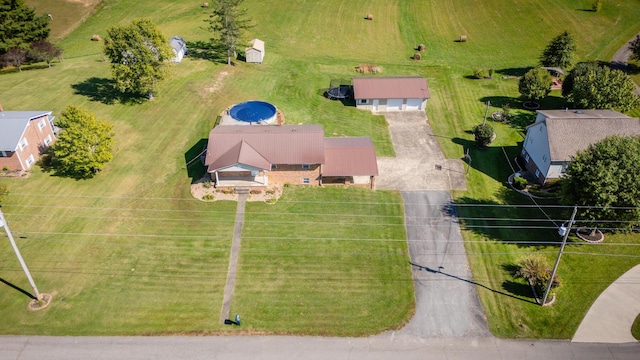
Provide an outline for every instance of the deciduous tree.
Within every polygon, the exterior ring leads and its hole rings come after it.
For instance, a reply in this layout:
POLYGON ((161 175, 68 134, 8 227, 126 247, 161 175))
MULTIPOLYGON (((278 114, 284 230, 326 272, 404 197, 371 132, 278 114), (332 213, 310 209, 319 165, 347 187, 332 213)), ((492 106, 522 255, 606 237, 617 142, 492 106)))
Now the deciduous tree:
POLYGON ((104 51, 111 62, 112 74, 115 80, 116 88, 122 92, 128 92, 138 96, 147 95, 151 100, 156 85, 159 81, 164 80, 167 75, 167 62, 174 56, 166 38, 150 19, 135 19, 131 24, 123 26, 115 26, 108 29, 104 44, 104 51))
POLYGON ((640 35, 636 35, 636 37, 631 42, 629 45, 629 49, 632 51, 631 58, 633 60, 640 60, 640 35))
POLYGON ((24 0, 0 0, 0 55, 5 53, 13 48, 17 48, 28 49, 30 44, 35 41, 44 40, 48 37, 50 31, 48 19, 47 15, 36 15, 34 9, 24 4, 24 0))
POLYGON ((29 57, 37 61, 42 61, 46 62, 49 67, 51 67, 51 61, 56 58, 59 58, 62 54, 62 49, 49 42, 44 40, 40 40, 35 42, 30 45, 30 49, 28 53, 29 57))
POLYGON ((20 48, 11 48, 5 53, 0 58, 2 62, 3 66, 13 66, 17 68, 21 71, 21 66, 25 63, 27 56, 27 50, 20 48))
POLYGON ((231 56, 236 53, 236 49, 243 31, 252 27, 252 20, 247 17, 247 8, 240 8, 244 0, 215 0, 213 4, 213 10, 208 21, 210 30, 218 37, 211 40, 213 41, 223 41, 227 52, 227 59, 229 66, 231 63, 231 56))
POLYGON ((547 46, 541 55, 540 60, 541 66, 567 68, 573 64, 574 54, 577 47, 574 37, 567 31, 564 32, 555 37, 547 46))
POLYGON ((614 110, 625 112, 640 106, 640 100, 635 93, 635 84, 626 74, 619 70, 613 70, 608 67, 600 66, 594 63, 581 63, 576 66, 568 75, 565 79, 562 91, 567 101, 578 108, 599 109, 616 109, 614 110))
POLYGON ((547 70, 540 68, 535 68, 528 71, 519 81, 519 91, 522 96, 532 101, 538 102, 549 94, 552 82, 552 78, 547 70))
POLYGON ((640 217, 640 137, 630 137, 612 136, 590 146, 585 150, 577 153, 571 160, 566 170, 566 176, 562 181, 561 191, 562 197, 562 202, 568 205, 588 206, 579 209, 579 218, 594 221, 593 226, 603 229, 610 228, 630 227, 638 225, 640 217), (607 219, 615 221, 607 223, 607 219))
POLYGON ((51 148, 52 165, 57 174, 78 179, 85 179, 93 177, 108 162, 113 159, 113 125, 108 122, 99 120, 86 110, 70 104, 61 115, 61 119, 57 120, 56 124, 62 128, 57 140, 51 148))

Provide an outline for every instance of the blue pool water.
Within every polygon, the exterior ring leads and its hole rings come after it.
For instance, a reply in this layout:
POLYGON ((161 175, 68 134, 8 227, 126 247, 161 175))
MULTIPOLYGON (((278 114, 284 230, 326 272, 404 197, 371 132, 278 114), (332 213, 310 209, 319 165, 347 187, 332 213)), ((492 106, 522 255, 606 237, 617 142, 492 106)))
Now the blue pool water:
POLYGON ((269 103, 262 101, 249 101, 241 103, 235 105, 230 109, 229 113, 231 117, 237 120, 247 122, 272 121, 276 114, 276 107, 269 103))

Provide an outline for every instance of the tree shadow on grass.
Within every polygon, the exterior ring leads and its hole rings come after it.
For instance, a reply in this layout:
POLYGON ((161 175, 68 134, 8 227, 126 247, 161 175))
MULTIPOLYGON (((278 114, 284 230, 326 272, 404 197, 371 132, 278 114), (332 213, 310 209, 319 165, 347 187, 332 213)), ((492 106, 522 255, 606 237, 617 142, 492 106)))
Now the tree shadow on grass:
POLYGON ((1 282, 12 288, 25 295, 34 300, 38 299, 33 295, 27 291, 21 288, 2 278, 0 278, 0 282, 1 282))
POLYGON ((508 176, 513 172, 504 154, 506 152, 510 160, 519 154, 520 146, 507 146, 503 147, 497 146, 490 146, 483 148, 479 148, 473 140, 454 137, 451 142, 463 146, 463 153, 470 156, 464 159, 471 168, 475 169, 489 176, 500 183, 506 183, 508 176))
POLYGON ((226 46, 224 43, 216 41, 212 42, 200 41, 195 41, 193 42, 186 42, 189 57, 199 59, 211 61, 217 63, 227 63, 226 46))
POLYGON ((425 266, 420 265, 410 262, 411 265, 418 268, 420 270, 424 270, 428 272, 436 274, 440 274, 451 278, 469 283, 480 287, 488 290, 495 293, 516 299, 522 301, 526 302, 535 303, 534 301, 529 300, 513 295, 513 293, 508 293, 498 290, 492 288, 488 286, 478 282, 460 277, 455 275, 443 272, 440 270, 433 269, 425 266))
POLYGON ((73 84, 70 86, 75 90, 75 94, 86 96, 92 101, 97 101, 109 105, 118 102, 125 104, 137 104, 142 103, 148 99, 147 97, 140 95, 119 92, 115 87, 115 81, 111 79, 94 77, 91 77, 79 83, 73 84))
POLYGON ((527 67, 507 68, 503 69, 499 69, 495 70, 495 73, 505 76, 512 77, 518 77, 522 76, 527 72, 532 69, 534 68, 530 66, 527 67))
POLYGON ((185 162, 185 166, 187 170, 187 174, 190 179, 191 177, 191 184, 195 183, 206 175, 206 168, 203 162, 204 158, 206 154, 205 150, 207 146, 208 142, 208 138, 202 138, 195 143, 190 149, 185 152, 184 156, 185 162))

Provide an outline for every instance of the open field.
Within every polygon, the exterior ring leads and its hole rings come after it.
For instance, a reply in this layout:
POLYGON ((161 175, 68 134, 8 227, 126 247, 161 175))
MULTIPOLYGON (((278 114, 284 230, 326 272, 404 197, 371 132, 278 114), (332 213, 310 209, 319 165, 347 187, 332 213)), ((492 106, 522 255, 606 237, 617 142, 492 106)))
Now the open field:
MULTIPOLYGON (((154 102, 121 104, 110 89, 109 64, 100 57, 102 43, 89 41, 92 34, 104 35, 108 27, 141 16, 150 17, 168 37, 178 34, 194 45, 211 37, 203 27, 206 14, 198 2, 106 0, 97 12, 61 41, 66 60, 46 69, 0 74, 0 99, 5 110, 50 109, 59 114, 69 103, 85 107, 116 126, 116 158, 94 180, 77 181, 52 177, 37 170, 26 180, 0 179, 11 191, 3 207, 25 257, 41 290, 57 294, 51 308, 38 313, 26 312, 26 296, 6 286, 0 287, 1 334, 109 334, 210 333, 239 330, 218 325, 236 203, 202 203, 190 197, 188 184, 203 174, 198 165, 185 170, 184 164, 199 152, 216 116, 230 104, 249 99, 266 99, 283 110, 287 123, 322 123, 328 136, 352 135, 371 136, 379 156, 393 155, 384 119, 321 96, 331 78, 356 76, 352 68, 364 62, 382 65, 384 75, 420 75, 428 78, 432 95, 426 113, 447 157, 458 158, 470 147, 473 160, 467 180, 469 192, 455 194, 459 202, 532 204, 503 187, 510 170, 501 146, 513 160, 532 114, 522 109, 513 125, 496 124, 497 140, 488 150, 475 150, 469 130, 482 121, 487 99, 492 103, 491 112, 506 101, 518 108, 517 76, 536 64, 538 55, 552 36, 567 28, 577 36, 579 60, 609 59, 618 47, 639 31, 640 6, 635 0, 607 2, 600 13, 587 12, 592 1, 400 1, 244 1, 256 23, 248 38, 259 37, 267 43, 265 63, 256 67, 240 62, 232 67, 193 57, 174 67, 172 77, 161 86, 154 102), (493 80, 469 79, 476 67, 495 69, 493 80), (409 59, 418 43, 428 45, 423 61, 409 59), (454 42, 463 33, 470 38, 467 43, 454 42), (363 20, 368 12, 374 14, 374 21, 363 20)), ((402 226, 400 198, 396 193, 328 188, 323 190, 287 188, 281 204, 248 204, 238 279, 232 312, 243 314, 244 329, 255 332, 337 335, 365 335, 401 326, 413 311, 412 286, 402 226)), ((465 219, 467 249, 476 281, 511 297, 477 287, 492 330, 497 336, 569 338, 592 301, 609 282, 640 261, 636 235, 607 236, 607 246, 571 245, 561 264, 557 304, 547 309, 533 305, 524 285, 512 279, 509 266, 522 253, 540 251, 553 258, 556 246, 508 244, 508 240, 531 241, 558 239, 551 223, 543 221, 544 229, 533 231, 509 228, 491 229, 489 220, 465 219)), ((460 217, 546 218, 538 209, 460 208, 460 217)), ((0 278, 29 291, 28 285, 7 243, 0 243, 0 278)), ((553 93, 542 105, 554 109, 564 105, 558 93, 553 93)), ((568 215, 547 211, 556 220, 568 215)))

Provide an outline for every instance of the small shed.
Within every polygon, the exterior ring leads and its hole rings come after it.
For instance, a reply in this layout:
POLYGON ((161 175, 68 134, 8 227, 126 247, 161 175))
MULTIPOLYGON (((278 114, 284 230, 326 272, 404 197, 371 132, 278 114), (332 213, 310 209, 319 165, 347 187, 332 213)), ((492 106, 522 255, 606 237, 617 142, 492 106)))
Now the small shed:
POLYGON ((170 45, 172 48, 174 53, 174 57, 170 60, 175 63, 180 63, 184 56, 187 52, 187 49, 185 40, 181 37, 177 36, 173 36, 170 40, 170 45))
POLYGON ((262 63, 264 58, 265 52, 265 46, 263 41, 258 39, 254 39, 249 42, 249 46, 245 50, 246 62, 251 63, 258 63, 258 64, 262 63))

